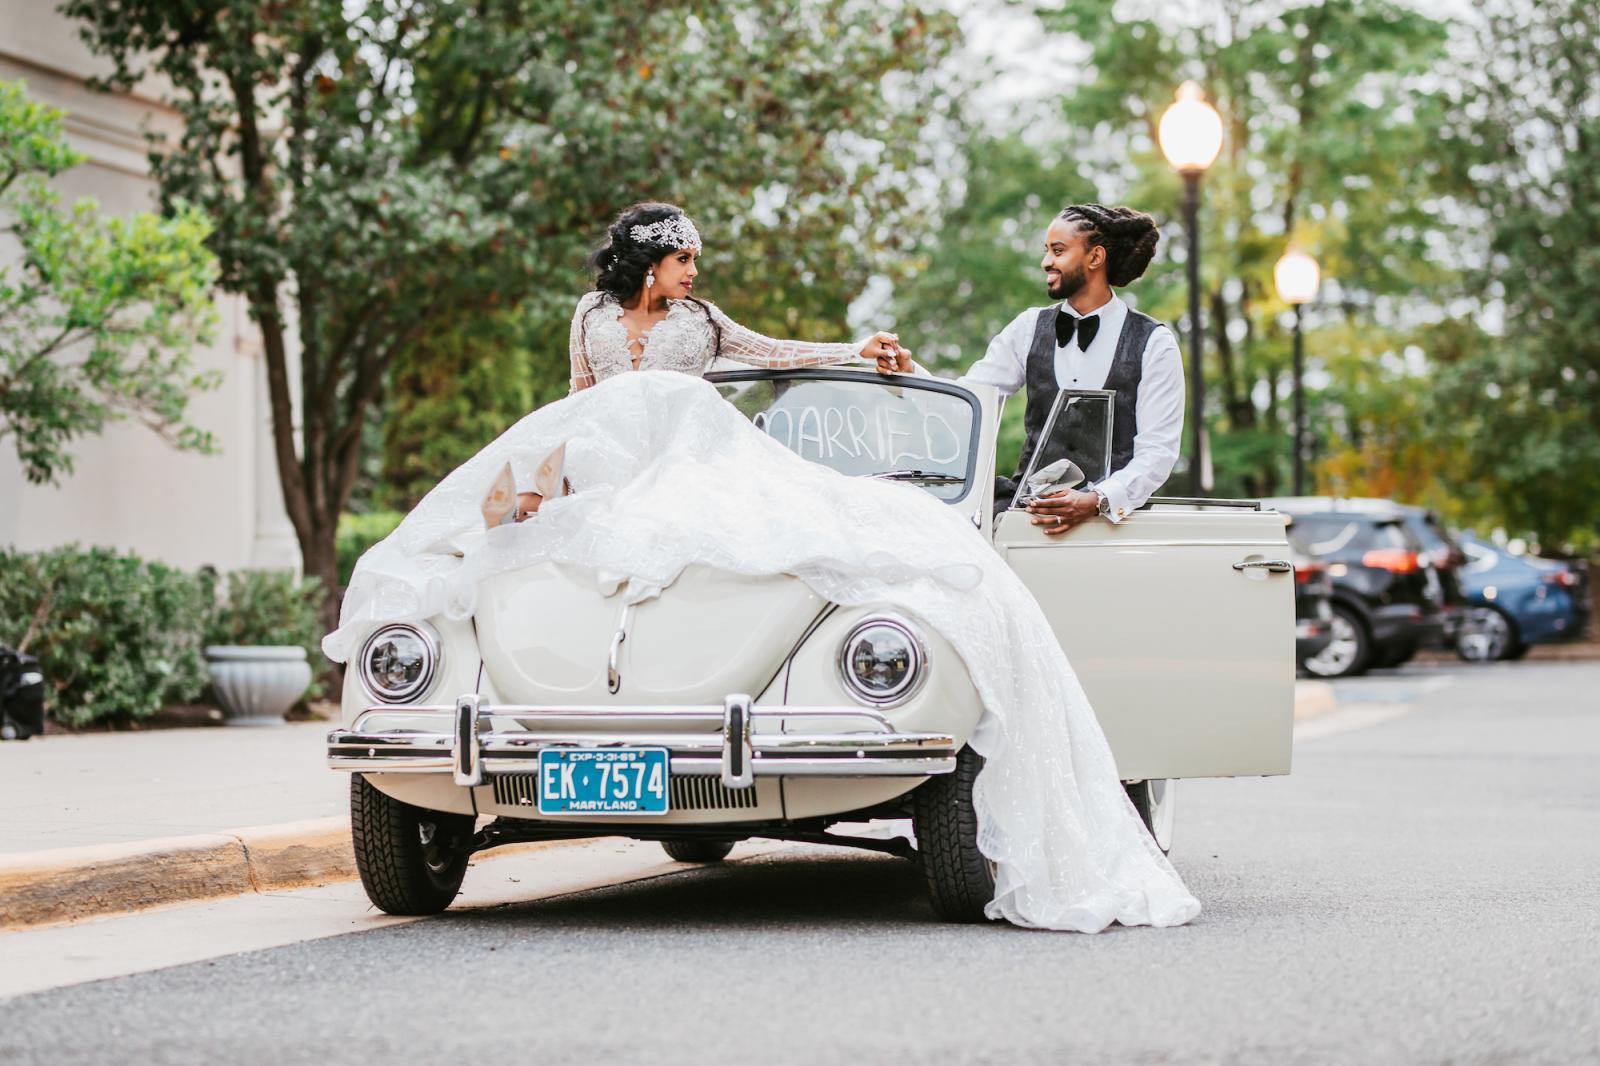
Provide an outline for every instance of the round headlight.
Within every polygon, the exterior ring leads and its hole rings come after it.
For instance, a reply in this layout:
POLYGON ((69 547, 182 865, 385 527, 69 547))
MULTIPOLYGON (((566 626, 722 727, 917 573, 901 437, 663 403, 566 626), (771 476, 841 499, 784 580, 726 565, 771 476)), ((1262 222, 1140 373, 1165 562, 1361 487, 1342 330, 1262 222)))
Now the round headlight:
POLYGON ((925 672, 926 656, 920 637, 908 624, 898 619, 876 618, 859 623, 847 636, 841 649, 840 668, 845 688, 859 701, 879 705, 893 704, 908 698, 919 685, 925 672))
POLYGON ((363 681, 368 690, 384 702, 399 703, 419 695, 432 683, 438 664, 438 643, 431 630, 409 625, 391 625, 378 630, 364 645, 360 661, 363 681))

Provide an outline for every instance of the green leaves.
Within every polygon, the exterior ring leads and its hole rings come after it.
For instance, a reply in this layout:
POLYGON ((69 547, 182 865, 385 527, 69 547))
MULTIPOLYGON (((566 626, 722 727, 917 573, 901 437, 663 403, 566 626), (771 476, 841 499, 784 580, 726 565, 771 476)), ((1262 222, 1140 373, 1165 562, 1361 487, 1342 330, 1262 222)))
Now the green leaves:
POLYGON ((665 0, 647 5, 574 4, 564 0, 355 0, 298 0, 294 3, 67 0, 91 49, 114 62, 113 86, 158 73, 172 86, 185 129, 151 155, 167 203, 194 203, 209 217, 223 285, 246 296, 263 332, 278 462, 287 507, 309 569, 335 587, 334 529, 360 478, 362 441, 397 393, 413 415, 399 439, 461 431, 426 463, 443 462, 486 424, 453 427, 424 417, 459 405, 410 392, 422 380, 443 394, 469 378, 471 396, 491 390, 466 347, 439 343, 442 336, 487 316, 517 315, 536 344, 523 371, 505 376, 501 399, 523 401, 566 387, 565 324, 587 283, 583 259, 618 210, 639 199, 682 202, 709 240, 702 282, 708 295, 755 329, 827 339, 844 336, 844 310, 873 274, 888 269, 933 221, 916 208, 917 174, 935 150, 926 128, 956 108, 938 70, 958 40, 958 20, 926 0, 665 0), (289 374, 296 339, 302 407, 295 410, 289 374))
POLYGON ((6 220, 0 231, 18 255, 0 269, 0 440, 10 436, 29 480, 49 483, 71 468, 71 440, 123 417, 142 421, 180 447, 208 451, 213 441, 184 417, 189 394, 215 382, 193 370, 188 350, 209 335, 216 264, 204 245, 211 226, 199 209, 180 205, 167 219, 147 212, 124 219, 103 217, 91 199, 63 207, 45 179, 81 161, 60 132, 60 114, 28 100, 21 84, 0 82, 0 216, 6 220))

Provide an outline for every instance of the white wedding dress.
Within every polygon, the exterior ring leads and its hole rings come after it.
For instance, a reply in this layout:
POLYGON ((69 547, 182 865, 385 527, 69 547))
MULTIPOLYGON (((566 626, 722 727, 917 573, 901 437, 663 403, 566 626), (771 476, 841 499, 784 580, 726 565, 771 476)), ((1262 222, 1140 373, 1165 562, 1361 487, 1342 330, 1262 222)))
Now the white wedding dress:
POLYGON ((592 572, 600 592, 639 602, 667 588, 688 564, 703 564, 748 575, 790 574, 839 605, 883 605, 911 615, 948 639, 966 663, 986 708, 970 744, 987 760, 974 789, 981 849, 997 866, 997 889, 987 913, 1023 926, 1092 932, 1112 924, 1168 926, 1190 921, 1199 905, 1144 829, 1121 786, 1109 748, 1082 689, 1033 597, 964 516, 915 486, 844 476, 796 456, 753 426, 706 381, 677 373, 623 373, 531 413, 443 480, 391 535, 362 557, 345 598, 339 628, 323 641, 329 657, 345 662, 376 621, 471 615, 479 582, 495 574, 549 559, 592 572), (521 488, 535 464, 563 441, 575 495, 545 501, 535 519, 482 533, 478 502, 505 463, 511 461, 521 488))

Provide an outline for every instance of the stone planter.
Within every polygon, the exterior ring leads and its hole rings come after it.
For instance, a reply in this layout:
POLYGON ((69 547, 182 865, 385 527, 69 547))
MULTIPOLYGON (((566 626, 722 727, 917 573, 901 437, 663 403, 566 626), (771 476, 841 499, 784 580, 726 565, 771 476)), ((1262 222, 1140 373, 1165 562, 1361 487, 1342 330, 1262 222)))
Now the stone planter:
POLYGON ((284 713, 303 695, 311 683, 312 673, 304 648, 296 646, 207 646, 205 653, 213 687, 223 708, 226 723, 232 725, 267 726, 284 724, 284 713))

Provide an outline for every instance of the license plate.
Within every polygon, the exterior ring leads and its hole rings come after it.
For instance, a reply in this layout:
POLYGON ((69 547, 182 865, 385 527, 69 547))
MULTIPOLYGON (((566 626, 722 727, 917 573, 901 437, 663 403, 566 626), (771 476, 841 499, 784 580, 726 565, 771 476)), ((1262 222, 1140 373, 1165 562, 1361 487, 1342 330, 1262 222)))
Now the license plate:
POLYGON ((668 810, 669 751, 665 748, 560 748, 540 751, 538 804, 541 815, 665 814, 668 810))

